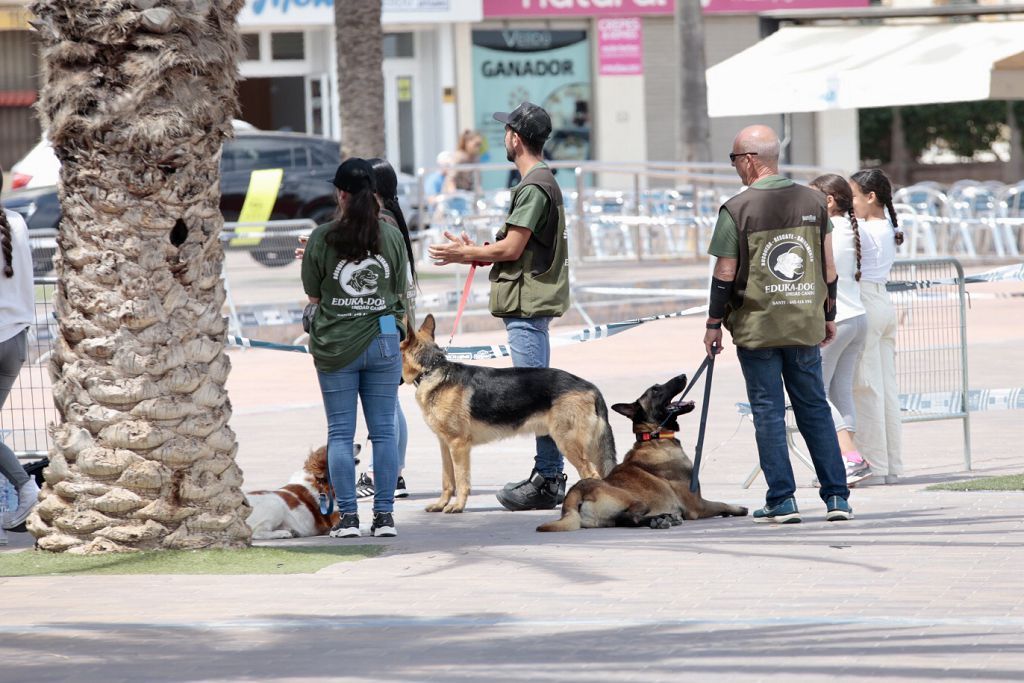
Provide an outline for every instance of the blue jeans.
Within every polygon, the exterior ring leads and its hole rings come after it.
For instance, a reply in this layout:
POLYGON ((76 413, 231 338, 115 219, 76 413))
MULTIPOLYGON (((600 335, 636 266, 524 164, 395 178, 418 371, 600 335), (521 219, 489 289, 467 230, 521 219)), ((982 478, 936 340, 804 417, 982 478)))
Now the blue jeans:
MULTIPOLYGON (((512 360, 514 367, 533 367, 548 368, 550 359, 550 347, 548 330, 551 317, 541 318, 503 318, 507 331, 512 360)), ((538 436, 536 442, 535 469, 546 478, 556 477, 563 472, 563 457, 550 436, 538 436)))
POLYGON ((357 396, 362 402, 364 415, 373 447, 374 481, 373 512, 389 512, 393 511, 394 493, 398 474, 398 453, 396 435, 396 414, 397 392, 401 371, 398 334, 380 334, 358 358, 340 371, 317 372, 328 423, 328 460, 330 476, 339 511, 348 513, 357 511, 353 446, 356 423, 357 396))
POLYGON ((795 481, 790 461, 786 436, 784 384, 793 408, 799 430, 806 443, 820 483, 820 494, 823 500, 835 494, 845 499, 849 496, 844 465, 823 384, 820 352, 817 346, 757 349, 737 348, 737 354, 746 383, 748 397, 751 407, 761 468, 768 485, 766 503, 773 507, 795 493, 795 481))

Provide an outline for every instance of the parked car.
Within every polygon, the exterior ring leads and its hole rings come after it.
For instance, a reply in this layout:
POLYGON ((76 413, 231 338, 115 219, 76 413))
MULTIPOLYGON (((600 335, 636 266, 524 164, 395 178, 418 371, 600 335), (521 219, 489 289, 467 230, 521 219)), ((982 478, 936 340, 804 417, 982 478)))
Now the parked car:
MULTIPOLYGON (((319 224, 330 220, 336 211, 335 191, 330 182, 341 157, 340 146, 337 142, 311 135, 236 129, 236 137, 225 142, 221 162, 221 210, 226 222, 234 222, 238 220, 248 189, 252 170, 283 168, 285 173, 269 220, 310 219, 319 224)), ((52 257, 56 250, 55 236, 61 217, 56 185, 13 191, 4 200, 4 207, 24 215, 34 242, 33 258, 36 274, 44 274, 52 269, 52 257)), ((248 251, 254 260, 271 267, 284 266, 294 261, 295 237, 273 238, 273 229, 268 229, 256 247, 248 251)))

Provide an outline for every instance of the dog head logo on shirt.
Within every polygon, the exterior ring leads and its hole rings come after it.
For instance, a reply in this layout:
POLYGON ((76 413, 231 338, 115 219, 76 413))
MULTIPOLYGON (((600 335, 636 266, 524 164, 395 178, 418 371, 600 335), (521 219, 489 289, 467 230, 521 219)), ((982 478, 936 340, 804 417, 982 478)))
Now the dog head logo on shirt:
POLYGON ((767 259, 767 265, 772 274, 778 279, 784 282, 793 282, 800 279, 804 275, 806 259, 806 252, 803 246, 795 241, 781 241, 772 246, 767 259))
POLYGON ((377 292, 380 276, 378 272, 380 265, 376 259, 369 258, 356 262, 348 262, 342 268, 337 278, 339 283, 344 291, 351 296, 356 297, 372 295, 377 292))

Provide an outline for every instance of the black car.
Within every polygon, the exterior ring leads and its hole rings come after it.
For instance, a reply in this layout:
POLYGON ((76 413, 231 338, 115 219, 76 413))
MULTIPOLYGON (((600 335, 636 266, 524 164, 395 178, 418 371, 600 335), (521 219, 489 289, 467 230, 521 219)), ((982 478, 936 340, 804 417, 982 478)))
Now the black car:
MULTIPOLYGON (((252 171, 264 169, 283 169, 284 173, 270 220, 309 219, 318 224, 329 221, 336 211, 335 191, 330 182, 342 156, 338 142, 311 135, 256 131, 240 131, 224 144, 221 162, 221 210, 226 222, 234 222, 238 220, 249 186, 252 171)), ((53 232, 59 227, 61 212, 56 186, 14 191, 3 202, 5 208, 20 213, 26 220, 33 243, 34 270, 38 276, 52 270, 52 259, 56 249, 53 232)), ((284 266, 294 261, 295 237, 274 238, 270 229, 249 253, 254 260, 271 267, 284 266)))

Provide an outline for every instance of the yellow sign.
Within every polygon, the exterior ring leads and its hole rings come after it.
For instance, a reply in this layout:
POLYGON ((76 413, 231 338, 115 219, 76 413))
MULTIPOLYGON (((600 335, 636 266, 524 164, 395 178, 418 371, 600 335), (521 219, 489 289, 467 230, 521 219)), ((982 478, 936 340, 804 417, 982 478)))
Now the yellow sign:
MULTIPOLYGON (((283 178, 283 169, 267 169, 252 171, 246 196, 238 219, 238 223, 260 223, 268 220, 272 213, 280 188, 283 178)), ((248 235, 234 237, 229 241, 229 246, 253 246, 259 244, 265 231, 265 225, 235 227, 235 235, 248 235)))
POLYGON ((398 102, 408 102, 412 100, 412 79, 409 77, 399 77, 397 80, 397 86, 398 102))
POLYGON ((32 16, 30 12, 26 8, 20 7, 0 7, 0 30, 28 30, 32 27, 28 23, 32 16))

